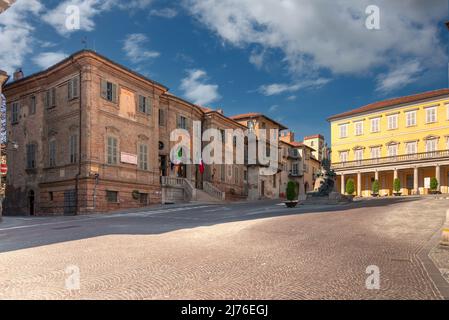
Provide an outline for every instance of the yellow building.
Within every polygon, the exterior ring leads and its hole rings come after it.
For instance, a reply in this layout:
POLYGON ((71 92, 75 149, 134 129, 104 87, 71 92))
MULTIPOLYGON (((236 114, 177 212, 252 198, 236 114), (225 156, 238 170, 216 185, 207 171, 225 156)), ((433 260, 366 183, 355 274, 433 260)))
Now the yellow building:
POLYGON ((357 196, 371 196, 372 184, 374 180, 378 180, 380 185, 380 196, 393 195, 393 182, 395 178, 399 178, 401 182, 401 191, 402 195, 421 194, 427 194, 430 188, 429 184, 432 177, 436 177, 439 183, 438 189, 443 193, 448 193, 449 177, 449 89, 441 89, 410 96, 402 97, 374 103, 330 117, 331 133, 332 167, 337 174, 337 187, 340 191, 344 191, 346 181, 351 177, 355 182, 357 196))

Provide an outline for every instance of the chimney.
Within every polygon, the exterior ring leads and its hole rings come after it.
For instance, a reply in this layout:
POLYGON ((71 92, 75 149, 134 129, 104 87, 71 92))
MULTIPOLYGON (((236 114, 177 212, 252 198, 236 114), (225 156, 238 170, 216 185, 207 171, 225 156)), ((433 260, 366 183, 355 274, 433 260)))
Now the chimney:
POLYGON ((223 109, 220 108, 216 110, 217 112, 223 115, 224 113, 223 109))
POLYGON ((21 68, 20 68, 16 70, 13 75, 13 81, 17 81, 23 78, 24 76, 23 72, 21 68))

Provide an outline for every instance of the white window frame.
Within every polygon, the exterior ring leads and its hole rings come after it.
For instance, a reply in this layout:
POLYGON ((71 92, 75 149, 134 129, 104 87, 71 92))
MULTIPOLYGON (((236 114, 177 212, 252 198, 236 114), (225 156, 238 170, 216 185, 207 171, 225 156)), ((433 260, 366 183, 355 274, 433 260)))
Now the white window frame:
POLYGON ((417 124, 417 114, 416 110, 412 110, 414 111, 409 111, 405 112, 406 118, 406 127, 410 127, 418 125, 417 124))
POLYGON ((364 150, 362 149, 355 149, 354 152, 354 159, 357 161, 362 161, 363 159, 364 154, 364 150))
POLYGON ((343 124, 339 125, 340 138, 347 138, 348 136, 348 124, 343 124))
POLYGON ((342 162, 343 163, 348 161, 348 157, 349 153, 348 151, 343 151, 341 152, 340 153, 340 162, 342 162))
POLYGON ((437 116, 438 111, 437 107, 430 107, 425 109, 426 113, 426 123, 428 124, 432 123, 436 123, 437 122, 438 114, 437 116))
POLYGON ((434 152, 438 151, 438 138, 431 138, 426 140, 426 152, 434 152), (432 146, 432 148, 429 148, 429 146, 432 146))
POLYGON ((398 154, 398 144, 390 144, 386 147, 388 147, 387 154, 388 152, 388 157, 396 157, 398 154), (394 151, 394 152, 391 151, 395 150, 394 151))
POLYGON ((396 114, 392 115, 387 116, 388 128, 390 130, 398 129, 398 115, 396 114))
POLYGON ((371 159, 377 159, 381 157, 381 147, 372 147, 371 150, 371 159))
POLYGON ((371 119, 371 133, 376 133, 381 131, 381 119, 380 117, 376 117, 371 119))
POLYGON ((406 145, 406 154, 410 155, 412 154, 416 154, 418 149, 418 143, 417 141, 413 141, 411 142, 407 142, 406 145), (413 148, 410 147, 413 146, 413 148))
POLYGON ((354 122, 354 128, 355 136, 358 136, 363 135, 364 131, 364 126, 363 121, 356 121, 358 122, 354 122))

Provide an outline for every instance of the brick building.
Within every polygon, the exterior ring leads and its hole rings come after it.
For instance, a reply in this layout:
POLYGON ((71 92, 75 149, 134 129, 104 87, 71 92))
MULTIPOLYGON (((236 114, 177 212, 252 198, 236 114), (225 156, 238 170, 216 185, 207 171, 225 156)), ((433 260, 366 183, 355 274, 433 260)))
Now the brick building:
MULTIPOLYGON (((214 110, 195 105, 171 94, 166 87, 106 58, 90 50, 84 50, 74 54, 44 71, 25 77, 21 72, 16 74, 14 81, 5 86, 4 91, 7 98, 7 133, 19 148, 15 151, 8 150, 9 168, 7 182, 5 207, 7 214, 15 215, 70 214, 109 211, 126 208, 140 207, 163 202, 210 199, 242 199, 250 195, 249 167, 243 164, 225 165, 206 165, 204 173, 200 174, 198 164, 171 163, 170 152, 175 143, 170 140, 170 133, 177 128, 187 129, 191 135, 193 121, 201 122, 203 131, 209 128, 247 130, 247 120, 226 117, 221 110, 214 110)), ((266 189, 256 197, 279 197, 279 173, 273 177, 255 177, 256 181, 265 181, 266 189)), ((275 127, 282 130, 286 128, 260 114, 257 118, 268 128, 275 127)))

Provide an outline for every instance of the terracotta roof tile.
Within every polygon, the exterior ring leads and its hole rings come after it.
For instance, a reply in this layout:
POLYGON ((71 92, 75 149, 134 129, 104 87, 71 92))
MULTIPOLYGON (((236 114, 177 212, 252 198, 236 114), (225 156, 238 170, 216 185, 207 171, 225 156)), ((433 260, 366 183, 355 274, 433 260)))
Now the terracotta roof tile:
POLYGON ((359 108, 342 113, 332 116, 327 119, 329 121, 345 117, 356 115, 362 113, 374 111, 385 108, 399 105, 403 104, 416 102, 419 101, 438 97, 449 94, 449 89, 445 88, 417 94, 413 95, 395 98, 377 102, 369 104, 359 108))

